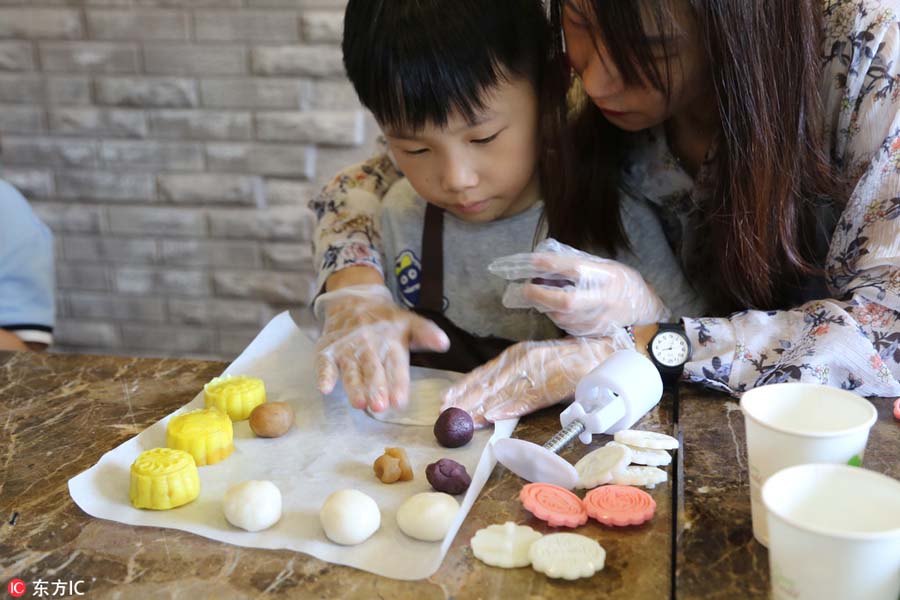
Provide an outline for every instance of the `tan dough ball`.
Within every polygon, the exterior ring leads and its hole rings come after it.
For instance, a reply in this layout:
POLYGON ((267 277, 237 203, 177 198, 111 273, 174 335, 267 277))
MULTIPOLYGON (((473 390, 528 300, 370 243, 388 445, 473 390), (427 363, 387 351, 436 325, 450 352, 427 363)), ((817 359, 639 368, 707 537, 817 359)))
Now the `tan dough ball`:
POLYGON ((399 508, 397 514, 397 521, 400 528, 407 536, 424 541, 442 541, 447 534, 460 507, 456 499, 448 494, 427 492, 417 494, 407 499, 399 508))
POLYGON ((251 428, 257 436, 269 438, 279 437, 287 432, 294 422, 295 414, 292 406, 282 402, 272 402, 259 405, 250 413, 249 422, 251 428))

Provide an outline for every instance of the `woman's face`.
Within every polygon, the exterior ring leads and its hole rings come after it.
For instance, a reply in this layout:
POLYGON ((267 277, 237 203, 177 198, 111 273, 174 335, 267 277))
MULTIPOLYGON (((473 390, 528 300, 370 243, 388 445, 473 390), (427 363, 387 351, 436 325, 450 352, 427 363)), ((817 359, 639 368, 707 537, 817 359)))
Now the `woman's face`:
POLYGON ((708 103, 697 101, 707 96, 710 85, 706 59, 693 12, 686 0, 671 0, 669 8, 675 20, 662 32, 642 1, 642 18, 645 35, 651 45, 649 52, 657 62, 662 81, 669 82, 669 94, 657 89, 645 78, 638 84, 627 85, 599 35, 593 11, 589 4, 593 0, 564 0, 562 19, 568 60, 581 79, 586 93, 612 124, 626 131, 639 131, 661 124, 674 115, 687 111, 708 109, 708 103))

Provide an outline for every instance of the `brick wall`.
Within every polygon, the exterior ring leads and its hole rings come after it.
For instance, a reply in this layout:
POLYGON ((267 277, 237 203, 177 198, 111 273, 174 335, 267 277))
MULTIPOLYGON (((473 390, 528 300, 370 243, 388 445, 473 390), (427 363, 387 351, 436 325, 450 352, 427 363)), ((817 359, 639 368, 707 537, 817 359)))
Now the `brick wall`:
POLYGON ((271 316, 286 308, 308 305, 315 291, 309 242, 315 219, 305 205, 308 198, 336 169, 366 156, 374 129, 344 77, 339 44, 345 0, 0 0, 0 175, 21 189, 56 234, 58 291, 57 345, 61 350, 233 358, 271 316))

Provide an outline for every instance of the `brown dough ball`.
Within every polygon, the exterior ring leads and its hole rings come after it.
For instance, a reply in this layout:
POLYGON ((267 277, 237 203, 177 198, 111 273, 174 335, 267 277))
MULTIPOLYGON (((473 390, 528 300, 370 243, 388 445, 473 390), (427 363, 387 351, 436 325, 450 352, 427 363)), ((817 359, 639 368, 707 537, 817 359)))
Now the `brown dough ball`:
POLYGON ((451 407, 441 413, 434 425, 433 432, 438 442, 444 447, 453 448, 463 446, 471 440, 474 434, 474 424, 470 415, 464 410, 455 407, 451 407))
POLYGON ((289 404, 281 402, 266 402, 256 407, 250 414, 249 423, 252 430, 258 437, 272 438, 281 436, 289 430, 293 423, 295 418, 294 410, 289 404))
POLYGON ((413 479, 414 475, 406 453, 402 448, 396 447, 385 448, 385 453, 376 460, 373 467, 376 476, 384 483, 393 483, 397 481, 409 481, 413 479))
POLYGON ((464 466, 450 459, 443 458, 438 461, 427 466, 426 469, 426 476, 428 481, 436 491, 454 495, 465 492, 469 487, 471 483, 471 479, 464 466))
POLYGON ((384 483, 393 483, 399 480, 401 476, 400 462, 399 459, 384 454, 376 459, 373 466, 375 475, 384 483))

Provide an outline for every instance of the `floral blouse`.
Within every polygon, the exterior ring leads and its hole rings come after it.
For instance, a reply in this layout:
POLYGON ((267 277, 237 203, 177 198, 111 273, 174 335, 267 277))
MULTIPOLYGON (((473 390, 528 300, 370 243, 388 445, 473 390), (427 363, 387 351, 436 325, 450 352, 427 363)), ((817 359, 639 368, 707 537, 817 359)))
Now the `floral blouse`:
MULTIPOLYGON (((694 349, 692 359, 686 366, 684 379, 738 395, 754 386, 787 381, 815 382, 853 390, 865 396, 900 396, 900 0, 823 0, 826 18, 825 68, 820 86, 826 114, 827 143, 834 166, 856 182, 833 228, 826 263, 828 298, 806 302, 790 310, 765 311, 747 310, 724 317, 683 318, 694 349)), ((399 175, 386 154, 342 171, 310 204, 318 218, 315 247, 320 283, 336 270, 363 263, 381 271, 378 217, 381 197, 399 175)), ((626 189, 656 205, 670 241, 690 279, 703 291, 702 213, 704 169, 693 181, 670 152, 661 129, 635 134, 633 149, 623 178, 626 189)))

